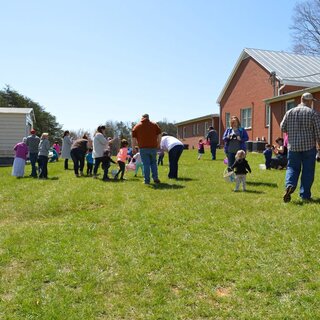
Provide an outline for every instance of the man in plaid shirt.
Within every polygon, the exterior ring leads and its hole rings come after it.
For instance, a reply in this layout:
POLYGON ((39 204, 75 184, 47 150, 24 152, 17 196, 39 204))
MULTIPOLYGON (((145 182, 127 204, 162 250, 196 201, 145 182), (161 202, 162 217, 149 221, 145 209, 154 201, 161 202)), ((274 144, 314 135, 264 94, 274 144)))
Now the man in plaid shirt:
POLYGON ((304 200, 311 200, 311 188, 314 180, 316 156, 316 146, 320 141, 320 115, 312 109, 312 104, 315 99, 313 97, 311 93, 304 93, 301 98, 301 104, 287 111, 280 125, 282 131, 288 133, 288 161, 286 175, 286 191, 283 197, 284 202, 289 202, 291 199, 291 195, 294 191, 298 183, 299 176, 302 168, 300 190, 300 197, 304 200))

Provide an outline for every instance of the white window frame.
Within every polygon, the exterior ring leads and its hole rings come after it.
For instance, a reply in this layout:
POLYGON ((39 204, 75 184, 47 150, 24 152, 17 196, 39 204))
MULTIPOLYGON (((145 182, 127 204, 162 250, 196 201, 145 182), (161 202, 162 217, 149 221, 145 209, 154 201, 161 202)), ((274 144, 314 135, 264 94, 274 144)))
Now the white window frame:
POLYGON ((246 129, 251 129, 252 127, 252 108, 250 107, 246 108, 244 108, 240 110, 241 114, 241 126, 245 128, 246 129))
POLYGON ((208 122, 205 122, 204 129, 204 136, 206 136, 208 129, 209 125, 208 122))
POLYGON ((229 113, 225 113, 225 118, 226 128, 232 127, 231 126, 231 114, 229 113))
POLYGON ((271 114, 271 109, 270 105, 266 104, 265 107, 265 126, 268 127, 270 126, 271 114))

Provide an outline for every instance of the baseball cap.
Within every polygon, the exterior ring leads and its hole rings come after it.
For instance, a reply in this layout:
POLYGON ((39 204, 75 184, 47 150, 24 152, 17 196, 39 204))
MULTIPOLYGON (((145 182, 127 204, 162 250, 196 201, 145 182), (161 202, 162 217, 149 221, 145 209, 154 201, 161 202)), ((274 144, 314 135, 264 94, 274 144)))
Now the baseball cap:
POLYGON ((307 92, 302 95, 302 99, 307 100, 312 100, 316 101, 316 100, 311 93, 307 92))

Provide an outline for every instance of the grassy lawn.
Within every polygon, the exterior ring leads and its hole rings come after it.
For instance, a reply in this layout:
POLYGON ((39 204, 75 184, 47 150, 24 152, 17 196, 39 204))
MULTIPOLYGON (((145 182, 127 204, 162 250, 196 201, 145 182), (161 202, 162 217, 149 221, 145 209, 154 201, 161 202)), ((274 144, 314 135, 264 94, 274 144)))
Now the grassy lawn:
MULTIPOLYGON (((202 160, 197 161, 195 149, 183 153, 180 163, 180 181, 167 180, 167 154, 164 166, 159 168, 161 185, 142 185, 142 177, 134 178, 132 171, 126 174, 127 182, 104 182, 85 177, 75 178, 72 170, 63 171, 63 162, 49 164, 49 180, 19 179, 10 176, 12 168, 0 168, 0 319, 177 319, 320 319, 320 197, 319 164, 312 195, 317 202, 303 203, 295 192, 290 203, 282 203, 285 171, 268 171, 259 169, 259 164, 264 162, 262 154, 249 154, 248 159, 253 172, 247 176, 247 192, 232 193, 234 185, 224 181, 222 174, 225 167, 223 151, 219 149, 217 162, 209 160, 208 150, 202 160)), ((30 166, 26 166, 26 174, 30 174, 30 166)))

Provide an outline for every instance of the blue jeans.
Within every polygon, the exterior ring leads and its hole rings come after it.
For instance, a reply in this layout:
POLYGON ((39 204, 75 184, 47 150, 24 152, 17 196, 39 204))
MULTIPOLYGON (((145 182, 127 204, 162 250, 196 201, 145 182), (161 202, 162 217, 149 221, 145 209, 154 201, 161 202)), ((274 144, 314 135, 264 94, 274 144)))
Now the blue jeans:
POLYGON ((216 159, 216 155, 217 143, 211 143, 210 145, 210 149, 212 156, 212 160, 215 160, 216 159))
POLYGON ((36 165, 38 158, 38 153, 30 153, 29 156, 30 162, 32 167, 32 171, 31 176, 33 177, 37 177, 37 170, 36 165))
POLYGON ((183 146, 181 145, 176 145, 178 146, 174 146, 169 152, 169 166, 170 168, 168 176, 169 178, 173 178, 177 179, 178 177, 178 162, 181 155, 183 151, 183 146))
POLYGON ((228 163, 228 167, 230 167, 234 164, 235 160, 235 157, 236 153, 227 152, 229 153, 227 153, 228 163))
POLYGON ((48 176, 48 171, 47 167, 48 161, 48 157, 46 156, 40 155, 38 156, 39 172, 39 178, 47 178, 48 176))
POLYGON ((140 151, 141 158, 144 166, 144 182, 148 184, 149 182, 150 184, 150 171, 152 172, 152 176, 153 180, 158 180, 157 156, 157 149, 155 148, 141 148, 140 151))
POLYGON ((312 149, 307 151, 300 152, 288 151, 288 161, 286 175, 286 187, 291 186, 296 187, 298 183, 299 176, 302 168, 300 190, 300 197, 304 199, 311 199, 311 188, 314 180, 316 156, 316 148, 312 149))
POLYGON ((80 173, 83 173, 83 170, 85 162, 85 152, 81 150, 77 149, 72 149, 70 153, 74 164, 74 171, 76 175, 78 175, 80 169, 80 173))

